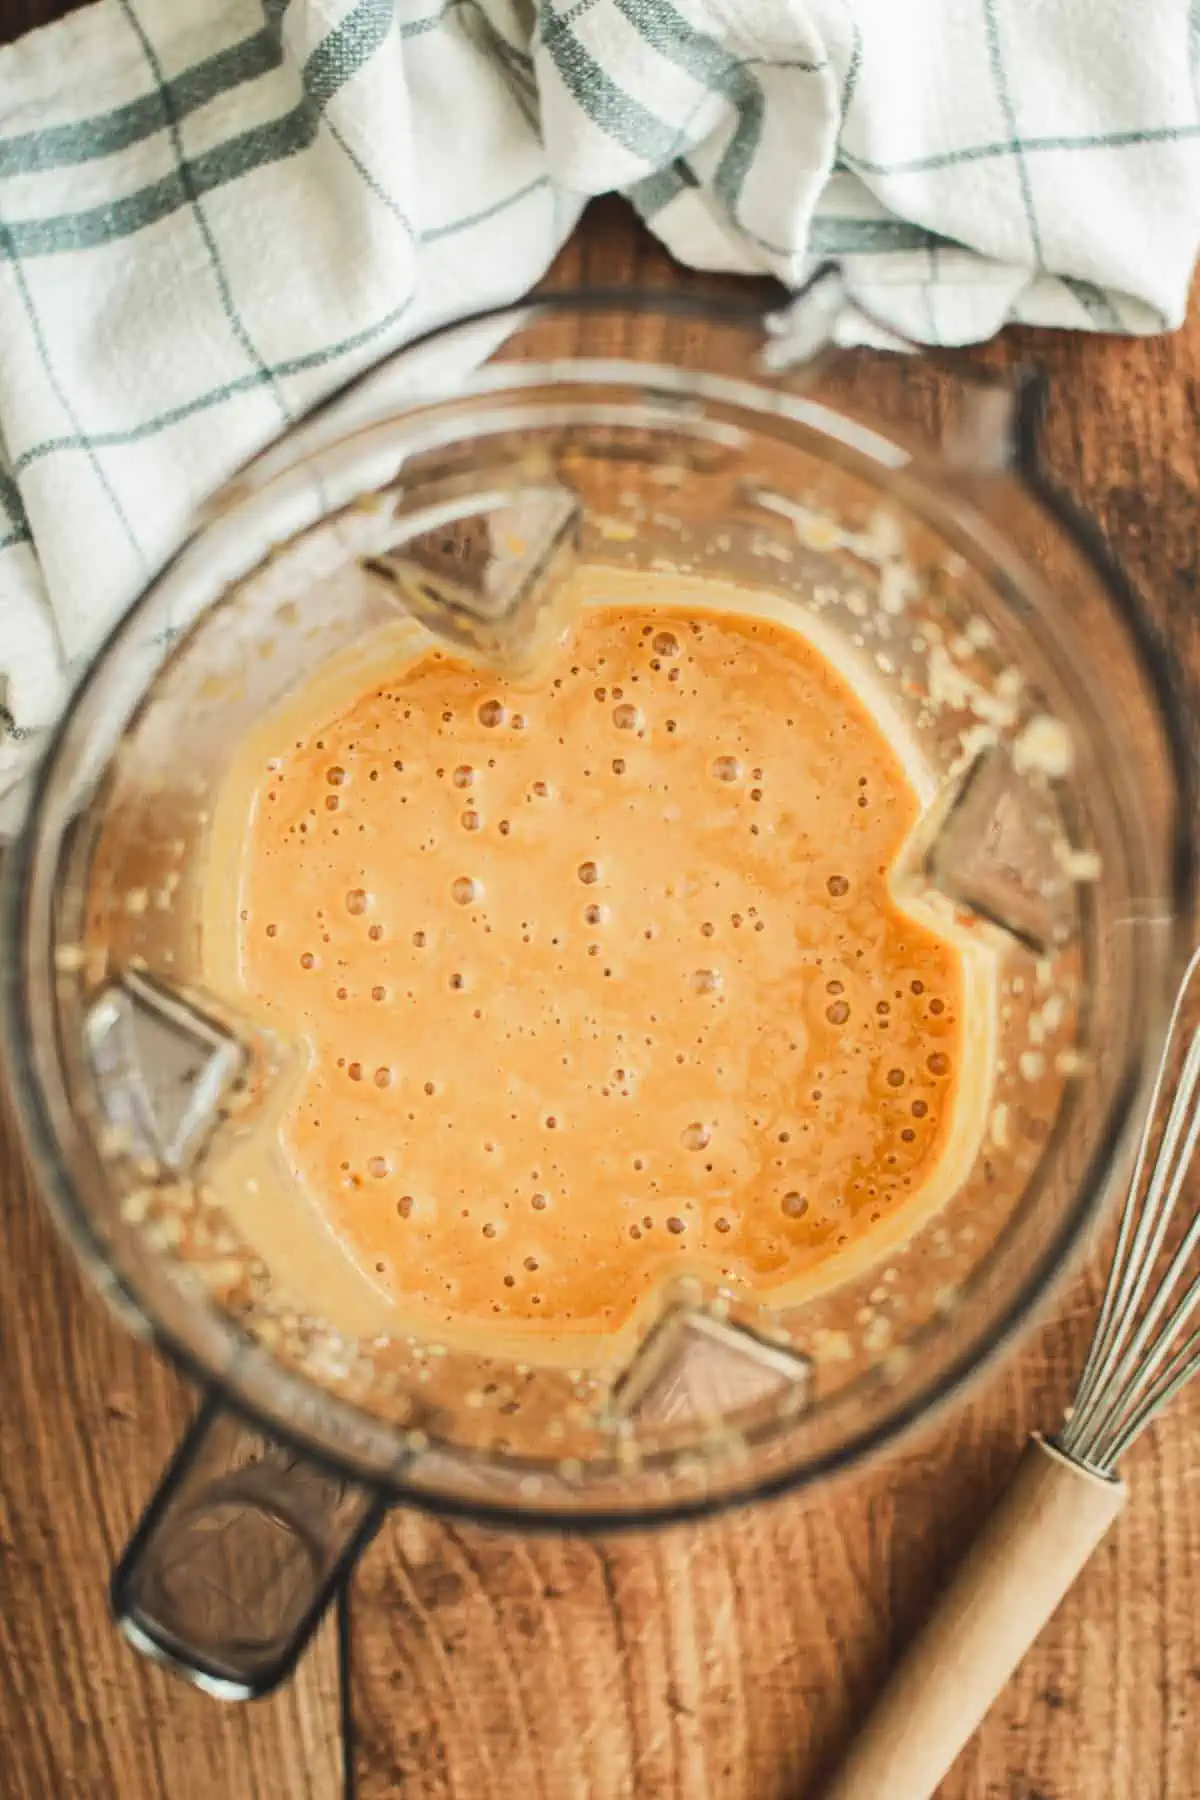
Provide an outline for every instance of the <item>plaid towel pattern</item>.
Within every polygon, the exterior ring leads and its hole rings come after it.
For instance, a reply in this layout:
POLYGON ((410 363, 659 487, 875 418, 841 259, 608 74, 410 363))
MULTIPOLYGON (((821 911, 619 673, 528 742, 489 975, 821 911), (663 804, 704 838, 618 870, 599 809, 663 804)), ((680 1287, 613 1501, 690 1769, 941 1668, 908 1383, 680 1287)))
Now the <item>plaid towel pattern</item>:
POLYGON ((1200 227, 1199 0, 602 0, 270 0, 104 0, 0 52, 0 795, 12 793, 80 669, 116 617, 180 540, 198 500, 317 399, 391 347, 438 321, 519 295, 542 273, 590 194, 621 190, 679 259, 701 268, 773 272, 790 284, 833 256, 871 312, 913 337, 948 344, 987 337, 1009 319, 1131 333, 1165 329, 1181 320, 1200 227))

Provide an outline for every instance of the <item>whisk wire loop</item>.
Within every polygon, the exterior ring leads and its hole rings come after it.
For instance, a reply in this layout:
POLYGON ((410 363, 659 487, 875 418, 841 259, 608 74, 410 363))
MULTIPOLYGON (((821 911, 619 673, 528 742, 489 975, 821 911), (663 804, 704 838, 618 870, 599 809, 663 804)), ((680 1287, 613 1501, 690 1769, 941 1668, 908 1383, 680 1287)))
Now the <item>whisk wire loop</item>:
POLYGON ((1111 1473, 1123 1452, 1159 1410, 1200 1367, 1200 1329, 1180 1340, 1185 1326, 1200 1304, 1200 1273, 1179 1294, 1200 1246, 1200 1208, 1196 1208, 1169 1260, 1160 1268, 1167 1236, 1180 1207, 1200 1136, 1200 1027, 1190 1033, 1157 1152, 1152 1152, 1161 1106, 1181 1039, 1183 1013, 1200 964, 1200 949, 1188 964, 1173 1008, 1152 1089, 1106 1289, 1074 1405, 1056 1441, 1066 1453, 1100 1472, 1111 1473))

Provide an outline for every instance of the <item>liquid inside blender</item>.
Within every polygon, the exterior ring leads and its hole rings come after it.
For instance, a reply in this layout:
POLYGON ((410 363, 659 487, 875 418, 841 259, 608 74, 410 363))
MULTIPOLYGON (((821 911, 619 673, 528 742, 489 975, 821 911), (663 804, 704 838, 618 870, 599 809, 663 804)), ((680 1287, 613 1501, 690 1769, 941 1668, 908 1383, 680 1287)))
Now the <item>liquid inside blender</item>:
POLYGON ((950 912, 921 916, 892 880, 921 809, 919 752, 878 693, 879 713, 765 595, 710 582, 591 569, 574 575, 569 629, 533 681, 516 685, 439 647, 408 648, 393 632, 327 667, 249 737, 231 766, 210 834, 204 908, 207 981, 304 1045, 304 1065, 270 1149, 273 1172, 249 1159, 227 1191, 246 1235, 326 1317, 353 1328, 367 1309, 385 1331, 448 1337, 488 1353, 572 1363, 625 1360, 673 1282, 690 1275, 719 1303, 779 1309, 880 1259, 958 1187, 986 1128, 995 1050, 995 947, 950 912))
POLYGON ((87 995, 83 1039, 125 1225, 275 1358, 408 1431, 433 1488, 450 1479, 429 1446, 505 1459, 533 1483, 611 1479, 624 1497, 634 1468, 705 1482, 709 1454, 785 1454, 783 1425, 866 1382, 904 1383, 1017 1212, 1079 1071, 1080 915, 1098 858, 1071 818, 1072 738, 1005 638, 986 580, 873 492, 764 486, 681 443, 644 472, 563 452, 532 494, 525 441, 504 473, 431 484, 429 504, 378 494, 296 538, 234 586, 170 658, 123 746, 87 858, 85 923, 59 950, 60 977, 87 995))

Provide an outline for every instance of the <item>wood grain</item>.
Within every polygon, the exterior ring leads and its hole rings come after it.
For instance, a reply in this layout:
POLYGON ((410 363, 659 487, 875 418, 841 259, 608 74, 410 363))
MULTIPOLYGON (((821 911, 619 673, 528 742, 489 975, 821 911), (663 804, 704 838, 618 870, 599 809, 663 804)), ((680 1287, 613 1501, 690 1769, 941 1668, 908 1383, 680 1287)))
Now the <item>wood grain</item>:
POLYGON ((0 0, 0 44, 10 42, 23 34, 80 8, 88 0, 0 0))
MULTIPOLYGON (((695 1527, 600 1540, 524 1538, 394 1513, 356 1583, 354 1692, 359 1800, 400 1793, 424 1800, 800 1800, 846 1734, 1007 1478, 1030 1426, 1057 1417, 1081 1360, 1099 1288, 1093 1275, 1075 1284, 1061 1318, 975 1404, 897 1460, 811 1500, 786 1500, 695 1527)), ((1192 1447, 1200 1410, 1193 1395, 1129 1460, 1130 1506, 941 1790, 942 1800, 1194 1800, 1200 1789, 1189 1711, 1200 1701, 1200 1633, 1191 1599, 1200 1580, 1200 1460, 1192 1447)))
POLYGON ((192 1410, 193 1400, 176 1374, 108 1318, 82 1283, 37 1200, 0 1107, 0 1544, 0 1800, 326 1800, 342 1794, 339 1682, 333 1623, 327 1625, 292 1685, 277 1697, 249 1708, 224 1708, 148 1665, 115 1634, 107 1609, 107 1576, 192 1410))
MULTIPOLYGON (((815 1785, 1001 1488, 1032 1428, 1056 1424, 1081 1365, 1106 1265, 1103 1245, 1057 1306, 1057 1316, 973 1402, 888 1463, 821 1493, 654 1535, 587 1540, 521 1537, 395 1513, 361 1569, 356 1588, 353 1703, 359 1800, 426 1800, 801 1800, 815 1785)), ((940 1791, 942 1800, 1199 1800, 1200 1759, 1190 1714, 1200 1703, 1200 1454, 1194 1449, 1200 1397, 1193 1391, 1129 1459, 1130 1505, 940 1791)), ((1181 664, 1200 675, 1200 620, 1196 609, 1200 316, 1176 337, 1137 343, 1015 331, 977 355, 992 366, 1039 360, 1054 381, 1044 458, 1064 488, 1099 521, 1181 664)), ((596 205, 549 279, 555 285, 658 285, 689 281, 613 201, 596 205)), ((908 403, 916 416, 938 401, 928 381, 914 382, 908 403)))

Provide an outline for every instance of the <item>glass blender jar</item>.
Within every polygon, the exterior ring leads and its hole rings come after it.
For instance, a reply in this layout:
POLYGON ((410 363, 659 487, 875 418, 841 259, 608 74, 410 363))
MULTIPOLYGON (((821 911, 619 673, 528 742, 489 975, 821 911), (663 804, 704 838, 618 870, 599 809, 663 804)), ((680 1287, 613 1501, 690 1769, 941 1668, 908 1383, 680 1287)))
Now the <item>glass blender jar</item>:
POLYGON ((82 683, 48 753, 7 875, 3 1037, 21 1129, 47 1204, 119 1318, 178 1360, 207 1398, 113 1578, 114 1610, 134 1643, 224 1698, 263 1694, 287 1673, 386 1504, 400 1500, 516 1525, 581 1528, 674 1519, 806 1484, 848 1467, 952 1395, 1029 1315, 1101 1204, 1132 1126, 1186 928, 1194 847, 1186 768, 1166 669, 1130 595, 1090 556, 1037 475, 1031 448, 1036 396, 1028 385, 960 377, 950 412, 925 434, 899 433, 882 419, 879 394, 907 359, 836 348, 841 295, 823 278, 779 314, 670 297, 552 296, 444 330, 379 365, 253 462, 206 507, 184 547, 123 619, 82 683), (955 1195, 874 1265, 790 1308, 756 1304, 690 1273, 665 1284, 637 1340, 617 1362, 569 1368, 485 1356, 449 1342, 332 1327, 269 1252, 240 1232, 230 1186, 249 1152, 271 1139, 302 1048, 207 980, 199 893, 214 807, 239 738, 329 659, 398 620, 516 668, 560 629, 566 578, 578 563, 716 577, 772 594, 883 692, 921 752, 925 808, 892 879, 909 897, 977 928, 996 953, 996 1038, 985 1131, 955 1195))

